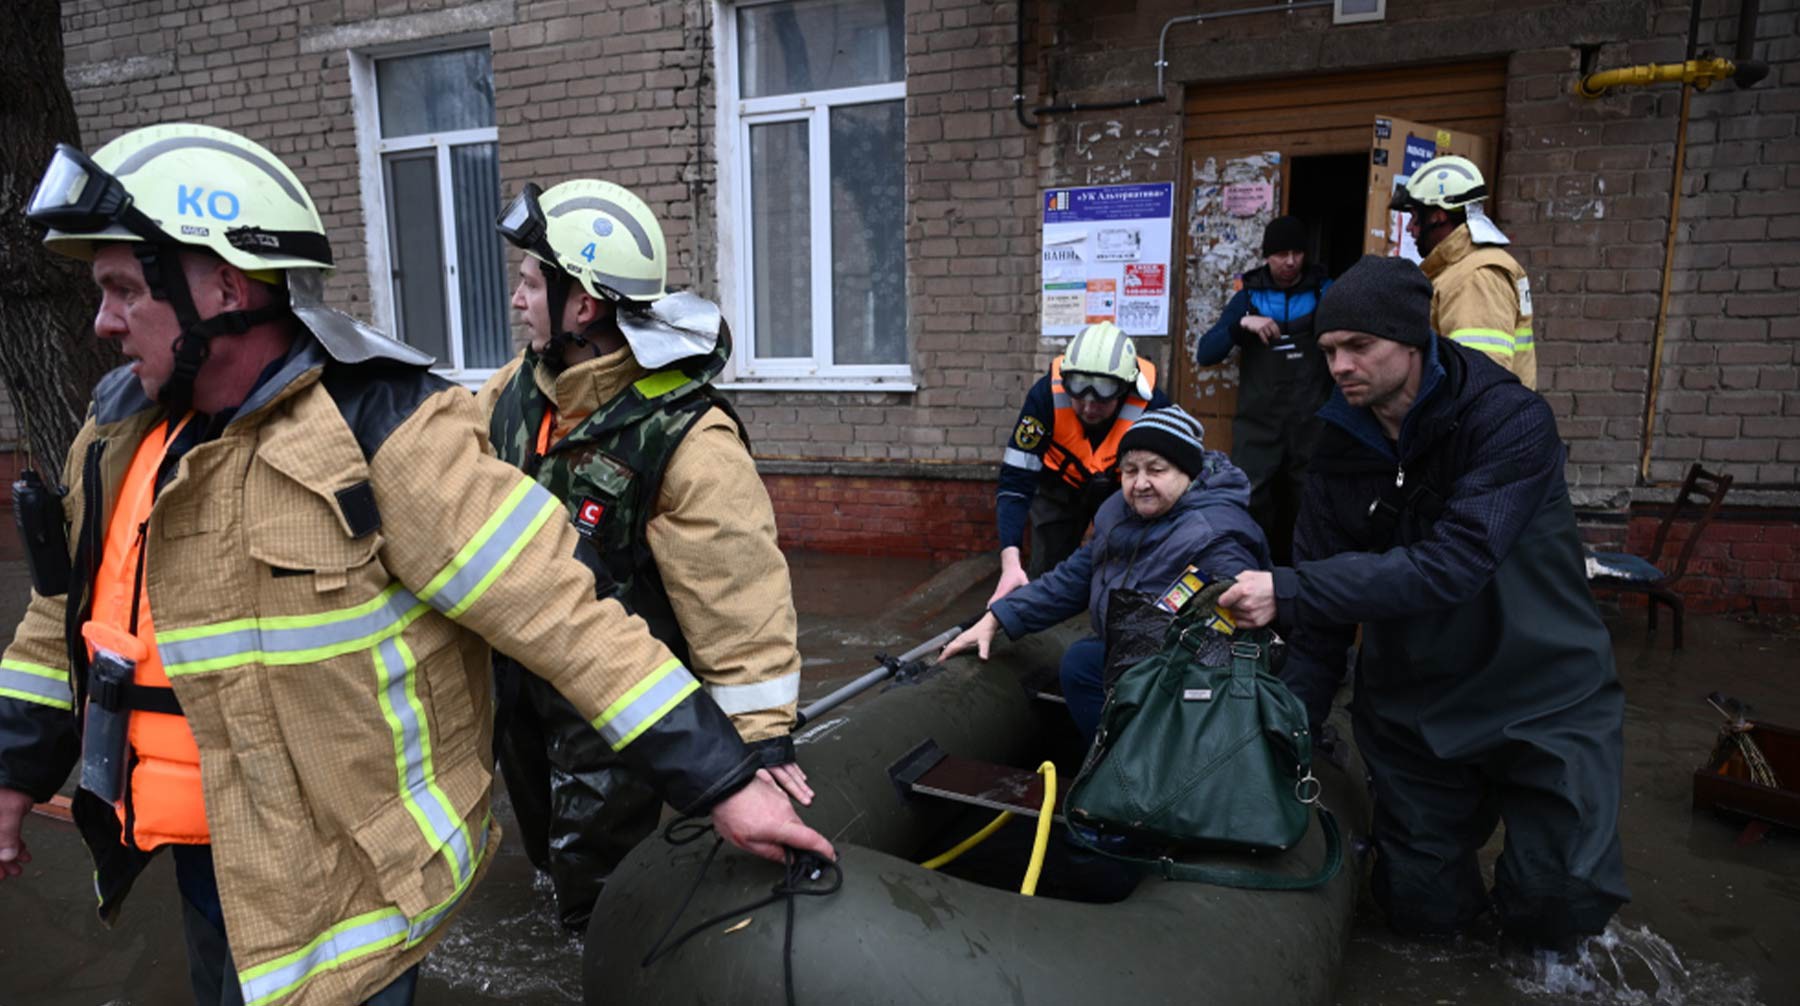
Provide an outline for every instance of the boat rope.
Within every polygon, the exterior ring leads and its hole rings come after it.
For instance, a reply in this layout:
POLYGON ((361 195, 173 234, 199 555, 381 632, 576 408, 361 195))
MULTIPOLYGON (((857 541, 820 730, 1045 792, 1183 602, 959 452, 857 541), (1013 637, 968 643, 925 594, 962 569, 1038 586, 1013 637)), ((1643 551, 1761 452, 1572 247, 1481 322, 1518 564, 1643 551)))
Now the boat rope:
MULTIPOLYGON (((1056 770, 1053 762, 1046 760, 1039 767, 1038 772, 1045 776, 1045 791, 1037 821, 1032 850, 1027 869, 1020 891, 1024 896, 1034 896, 1047 849, 1056 797, 1056 770)), ((1013 811, 1003 811, 986 825, 945 852, 920 864, 926 870, 936 870, 952 862, 993 835, 1014 816, 1013 811)))
MULTIPOLYGON (((842 869, 837 863, 809 852, 786 849, 783 878, 772 887, 770 895, 751 903, 722 912, 691 927, 670 942, 670 935, 698 892, 724 841, 715 835, 715 841, 694 881, 668 925, 641 963, 644 968, 676 950, 693 937, 714 926, 779 901, 785 901, 786 915, 783 948, 784 988, 788 1005, 795 1005, 792 959, 795 907, 795 899, 800 896, 817 897, 833 894, 842 887, 842 869)), ((686 845, 702 838, 713 829, 709 822, 681 816, 664 828, 663 839, 670 845, 686 845)))

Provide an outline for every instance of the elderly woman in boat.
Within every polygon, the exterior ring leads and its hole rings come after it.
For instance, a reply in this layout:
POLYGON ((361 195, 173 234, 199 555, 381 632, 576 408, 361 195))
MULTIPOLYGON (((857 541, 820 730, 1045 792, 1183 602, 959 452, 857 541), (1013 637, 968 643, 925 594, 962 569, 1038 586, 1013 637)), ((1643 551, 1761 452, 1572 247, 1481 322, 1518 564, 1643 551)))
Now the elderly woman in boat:
POLYGON ((1270 556, 1265 537, 1247 510, 1251 487, 1245 475, 1222 453, 1204 449, 1202 424, 1175 406, 1146 413, 1127 431, 1120 444, 1120 490, 1105 502, 1095 516, 1091 538, 1069 558, 1038 579, 993 603, 980 621, 944 646, 939 661, 974 648, 985 661, 994 637, 1003 628, 1010 639, 1043 630, 1088 609, 1095 635, 1072 644, 1065 653, 1060 670, 1063 695, 1079 730, 1090 740, 1096 730, 1104 702, 1105 637, 1109 604, 1116 591, 1131 590, 1161 596, 1192 564, 1210 582, 1245 569, 1269 569, 1270 556))

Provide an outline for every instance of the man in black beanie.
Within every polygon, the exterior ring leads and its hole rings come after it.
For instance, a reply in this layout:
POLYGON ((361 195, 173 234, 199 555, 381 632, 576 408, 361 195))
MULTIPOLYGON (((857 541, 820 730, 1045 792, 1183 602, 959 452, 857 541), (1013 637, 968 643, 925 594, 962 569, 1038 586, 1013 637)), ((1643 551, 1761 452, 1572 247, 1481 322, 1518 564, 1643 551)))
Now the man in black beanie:
POLYGON ((1549 405, 1488 357, 1430 331, 1431 286, 1417 267, 1402 259, 1367 256, 1340 277, 1318 309, 1319 343, 1335 385, 1303 497, 1292 567, 1243 572, 1222 600, 1245 625, 1282 624, 1292 643, 1281 677, 1306 704, 1316 731, 1331 707, 1356 630, 1361 627, 1352 718, 1376 799, 1374 893, 1396 931, 1423 934, 1460 933, 1492 908, 1509 942, 1569 952, 1581 937, 1598 934, 1627 897, 1619 839, 1623 700, 1607 631, 1587 589, 1581 547, 1564 477, 1564 449, 1549 405), (1477 853, 1501 820, 1507 831, 1491 894, 1484 888, 1477 853))
POLYGON ((1323 268, 1307 263, 1308 229, 1298 217, 1286 216, 1273 219, 1264 230, 1262 249, 1266 264, 1244 275, 1218 322, 1197 342, 1196 362, 1203 367, 1223 362, 1235 347, 1240 349, 1237 411, 1232 428, 1232 458, 1253 484, 1250 511, 1267 536, 1278 562, 1288 561, 1303 475, 1318 426, 1314 414, 1330 392, 1331 382, 1316 347, 1314 316, 1321 295, 1331 284, 1323 268))

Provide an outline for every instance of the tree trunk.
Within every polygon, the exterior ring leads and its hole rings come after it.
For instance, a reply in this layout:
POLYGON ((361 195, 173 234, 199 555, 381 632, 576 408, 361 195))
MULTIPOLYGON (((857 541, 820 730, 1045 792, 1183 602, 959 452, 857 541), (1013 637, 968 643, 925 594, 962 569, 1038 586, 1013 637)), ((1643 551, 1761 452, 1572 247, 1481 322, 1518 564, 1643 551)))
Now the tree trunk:
POLYGON ((6 0, 0 6, 0 117, 0 262, 0 376, 6 385, 24 446, 49 481, 60 473, 64 456, 83 419, 92 388, 102 374, 121 361, 116 347, 92 337, 92 317, 97 297, 83 264, 52 254, 41 246, 42 229, 26 220, 23 211, 58 142, 80 145, 72 97, 64 80, 64 59, 59 0, 6 0))

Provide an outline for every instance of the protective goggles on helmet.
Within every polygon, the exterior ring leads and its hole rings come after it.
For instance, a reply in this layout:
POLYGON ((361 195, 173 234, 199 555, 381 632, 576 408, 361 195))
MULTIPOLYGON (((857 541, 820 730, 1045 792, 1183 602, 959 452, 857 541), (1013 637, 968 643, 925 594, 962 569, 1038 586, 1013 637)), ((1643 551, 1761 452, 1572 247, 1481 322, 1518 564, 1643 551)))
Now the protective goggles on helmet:
POLYGON ((1393 212, 1412 213, 1428 208, 1414 197, 1406 187, 1401 187, 1396 189, 1389 201, 1388 209, 1393 212))
MULTIPOLYGON (((158 226, 151 218, 133 205, 133 197, 121 181, 100 167, 80 151, 66 144, 58 144, 52 160, 27 206, 26 216, 33 222, 72 235, 97 234, 116 224, 147 242, 161 244, 184 244, 158 226)), ((224 231, 225 240, 235 248, 254 253, 293 256, 329 266, 333 257, 325 235, 303 230, 282 231, 244 225, 224 231)))
POLYGON ((132 207, 132 197, 119 180, 98 166, 82 152, 66 144, 58 144, 50 164, 27 206, 26 217, 35 223, 72 234, 94 233, 117 224, 147 240, 170 240, 144 213, 132 207))
POLYGON ((1064 385, 1069 394, 1076 397, 1104 400, 1112 400, 1125 394, 1129 387, 1127 382, 1112 376, 1077 372, 1063 374, 1064 385))
POLYGON ((545 262, 555 264, 556 256, 547 239, 547 222, 539 201, 543 190, 535 183, 527 183, 497 219, 496 226, 503 238, 516 247, 539 255, 545 262))

